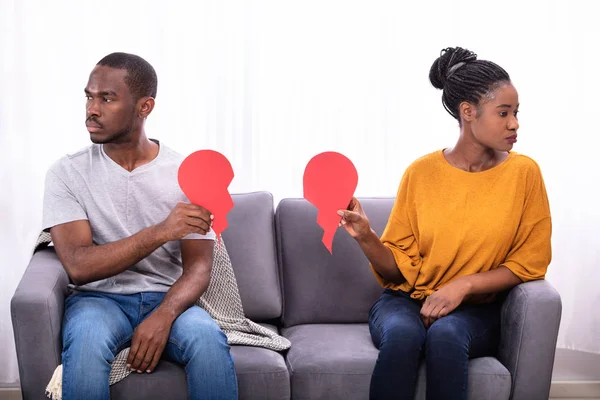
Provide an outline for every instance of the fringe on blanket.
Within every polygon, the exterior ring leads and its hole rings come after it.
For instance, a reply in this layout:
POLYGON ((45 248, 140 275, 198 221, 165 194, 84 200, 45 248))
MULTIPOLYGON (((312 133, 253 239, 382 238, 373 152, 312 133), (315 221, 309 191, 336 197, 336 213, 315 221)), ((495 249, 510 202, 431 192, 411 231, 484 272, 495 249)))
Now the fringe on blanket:
POLYGON ((55 370, 52 377, 45 390, 46 396, 52 400, 62 400, 62 365, 59 365, 55 370))

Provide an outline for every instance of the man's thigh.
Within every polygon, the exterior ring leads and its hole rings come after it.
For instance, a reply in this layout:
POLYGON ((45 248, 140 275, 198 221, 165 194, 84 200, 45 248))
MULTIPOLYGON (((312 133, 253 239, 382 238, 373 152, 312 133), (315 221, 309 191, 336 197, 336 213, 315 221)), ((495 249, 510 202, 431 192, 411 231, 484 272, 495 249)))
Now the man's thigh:
POLYGON ((73 346, 78 354, 88 353, 108 349, 113 355, 122 348, 132 339, 133 329, 129 320, 117 302, 109 296, 98 293, 91 293, 85 292, 72 295, 67 299, 63 321, 63 347, 66 352, 73 346))
POLYGON ((166 352, 167 358, 177 362, 185 364, 194 353, 196 351, 200 351, 207 355, 214 352, 222 354, 223 350, 229 350, 226 337, 218 325, 206 311, 199 307, 194 305, 179 316, 172 325, 166 352))

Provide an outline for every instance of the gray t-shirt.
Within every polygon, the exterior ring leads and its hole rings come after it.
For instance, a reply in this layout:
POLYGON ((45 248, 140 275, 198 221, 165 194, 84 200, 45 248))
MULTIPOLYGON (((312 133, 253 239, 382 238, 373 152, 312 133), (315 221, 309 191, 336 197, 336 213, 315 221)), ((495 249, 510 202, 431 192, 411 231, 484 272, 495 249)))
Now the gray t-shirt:
MULTIPOLYGON (((78 220, 89 220, 93 241, 98 246, 126 238, 165 219, 178 202, 190 202, 179 187, 177 177, 178 169, 184 157, 161 144, 156 159, 129 172, 106 155, 102 145, 93 144, 89 147, 59 160, 50 168, 46 176, 43 212, 43 230, 57 225, 78 220)), ((147 257, 118 275, 73 288, 79 290, 126 294, 153 291, 165 293, 182 274, 180 241, 171 241, 161 246, 147 257)), ((184 239, 200 239, 215 240, 215 235, 212 230, 207 235, 191 234, 184 239)))

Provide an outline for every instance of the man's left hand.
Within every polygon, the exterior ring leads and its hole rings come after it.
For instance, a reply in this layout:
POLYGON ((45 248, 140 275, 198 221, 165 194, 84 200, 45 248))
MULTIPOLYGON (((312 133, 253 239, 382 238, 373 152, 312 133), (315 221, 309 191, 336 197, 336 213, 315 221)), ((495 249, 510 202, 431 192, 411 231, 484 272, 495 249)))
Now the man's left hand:
POLYGON ((426 328, 428 328, 438 319, 447 315, 458 307, 464 300, 468 293, 468 289, 462 280, 456 280, 447 284, 429 296, 426 300, 421 309, 421 318, 426 328))
POLYGON ((135 329, 127 361, 127 366, 131 369, 139 373, 144 372, 151 373, 157 365, 167 343, 173 321, 166 315, 157 310, 149 316, 135 329))

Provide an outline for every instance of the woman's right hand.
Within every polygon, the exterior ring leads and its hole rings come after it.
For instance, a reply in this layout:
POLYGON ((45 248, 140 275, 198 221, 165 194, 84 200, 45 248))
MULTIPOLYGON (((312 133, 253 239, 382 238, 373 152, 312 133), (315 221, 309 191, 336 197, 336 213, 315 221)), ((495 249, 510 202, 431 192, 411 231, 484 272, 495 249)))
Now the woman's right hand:
POLYGON ((346 210, 339 210, 338 213, 342 218, 340 223, 351 236, 356 239, 360 239, 364 238, 371 233, 371 229, 369 221, 359 201, 354 196, 346 210))

